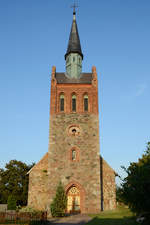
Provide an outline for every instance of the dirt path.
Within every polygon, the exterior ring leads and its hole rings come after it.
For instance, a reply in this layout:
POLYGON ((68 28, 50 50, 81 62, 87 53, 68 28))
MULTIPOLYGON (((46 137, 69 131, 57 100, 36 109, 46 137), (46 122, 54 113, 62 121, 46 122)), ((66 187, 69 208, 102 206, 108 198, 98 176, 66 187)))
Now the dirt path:
POLYGON ((49 220, 51 224, 58 225, 56 224, 61 225, 70 225, 68 224, 73 225, 83 225, 85 224, 92 219, 92 218, 87 215, 81 214, 77 215, 75 215, 59 219, 55 218, 57 219, 51 219, 49 220))

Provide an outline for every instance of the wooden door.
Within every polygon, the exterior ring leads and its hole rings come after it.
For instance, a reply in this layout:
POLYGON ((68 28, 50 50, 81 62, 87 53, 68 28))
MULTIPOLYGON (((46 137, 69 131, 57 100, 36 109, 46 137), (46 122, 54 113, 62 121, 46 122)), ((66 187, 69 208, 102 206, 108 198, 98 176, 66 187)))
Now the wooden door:
POLYGON ((67 195, 67 212, 70 213, 79 213, 80 211, 80 193, 78 189, 74 186, 70 188, 67 195))

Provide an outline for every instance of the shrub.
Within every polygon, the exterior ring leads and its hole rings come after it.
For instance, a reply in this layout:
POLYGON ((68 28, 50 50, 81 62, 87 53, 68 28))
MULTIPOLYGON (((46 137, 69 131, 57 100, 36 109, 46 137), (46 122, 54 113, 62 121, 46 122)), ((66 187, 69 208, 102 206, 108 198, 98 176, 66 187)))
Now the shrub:
POLYGON ((18 211, 21 213, 28 213, 32 216, 35 217, 38 216, 36 217, 41 217, 42 213, 42 211, 40 211, 31 207, 25 206, 27 207, 23 207, 18 211))
POLYGON ((130 163, 130 166, 127 168, 123 167, 126 172, 127 172, 127 177, 123 178, 121 197, 123 199, 124 203, 128 205, 132 212, 136 213, 137 217, 138 215, 138 220, 141 221, 143 220, 142 225, 146 225, 150 224, 150 178, 149 180, 150 174, 150 141, 149 143, 148 141, 146 150, 142 157, 138 159, 138 162, 130 163))
POLYGON ((62 183, 60 182, 58 186, 56 191, 56 195, 52 202, 50 206, 51 213, 53 217, 61 217, 65 215, 65 213, 67 205, 67 197, 64 190, 62 183))
POLYGON ((7 209, 10 210, 16 210, 16 200, 13 195, 11 195, 8 197, 7 204, 7 209))
MULTIPOLYGON (((128 204, 129 208, 138 215, 145 213, 150 212, 150 197, 149 199, 150 191, 150 146, 150 142, 148 142, 146 151, 138 161, 139 162, 130 163, 130 165, 127 169, 123 167, 126 172, 127 172, 127 177, 123 179, 122 188, 122 193, 121 191, 122 198, 125 204, 128 204)), ((150 218, 145 219, 148 221, 149 219, 150 218)))

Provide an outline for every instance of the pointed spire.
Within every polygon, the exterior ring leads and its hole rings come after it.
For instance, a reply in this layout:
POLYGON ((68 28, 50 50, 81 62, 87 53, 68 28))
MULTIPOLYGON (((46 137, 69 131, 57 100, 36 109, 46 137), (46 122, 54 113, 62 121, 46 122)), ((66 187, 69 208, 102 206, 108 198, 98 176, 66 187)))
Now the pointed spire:
POLYGON ((81 56, 83 60, 83 56, 80 43, 80 39, 79 37, 77 25, 76 20, 76 14, 75 9, 74 7, 73 16, 73 20, 70 34, 68 46, 67 51, 65 55, 65 59, 66 59, 67 55, 71 53, 78 53, 80 56, 81 54, 81 56))

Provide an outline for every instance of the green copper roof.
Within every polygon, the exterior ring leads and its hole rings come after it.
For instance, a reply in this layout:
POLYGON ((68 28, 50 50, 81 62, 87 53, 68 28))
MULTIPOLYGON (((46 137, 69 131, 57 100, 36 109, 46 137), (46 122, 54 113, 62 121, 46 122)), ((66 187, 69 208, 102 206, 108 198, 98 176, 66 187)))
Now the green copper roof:
POLYGON ((83 56, 80 43, 80 39, 79 37, 77 25, 76 20, 76 16, 75 18, 76 13, 74 11, 73 16, 73 20, 70 34, 68 46, 67 51, 65 55, 65 60, 67 56, 67 55, 71 53, 77 53, 81 55, 81 56, 83 60, 83 56))

